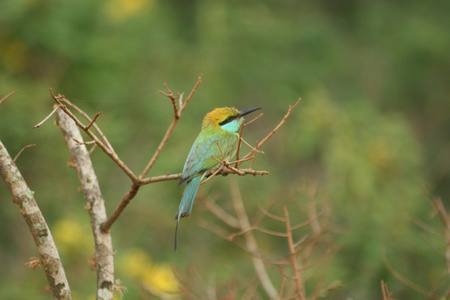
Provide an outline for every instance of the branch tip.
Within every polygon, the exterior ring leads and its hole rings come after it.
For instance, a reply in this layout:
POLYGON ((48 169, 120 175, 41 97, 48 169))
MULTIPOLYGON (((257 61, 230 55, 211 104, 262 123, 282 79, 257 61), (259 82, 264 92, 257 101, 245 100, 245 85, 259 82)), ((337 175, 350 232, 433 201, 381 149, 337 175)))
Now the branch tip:
POLYGON ((1 104, 11 97, 13 95, 19 91, 18 89, 17 89, 13 91, 8 94, 0 100, 0 104, 1 104))

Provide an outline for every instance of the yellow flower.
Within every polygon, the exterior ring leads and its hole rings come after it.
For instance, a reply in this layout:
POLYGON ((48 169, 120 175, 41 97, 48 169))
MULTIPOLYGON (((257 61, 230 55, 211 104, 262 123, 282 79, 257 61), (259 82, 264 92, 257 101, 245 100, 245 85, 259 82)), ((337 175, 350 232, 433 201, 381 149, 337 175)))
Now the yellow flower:
POLYGON ((106 2, 105 9, 108 15, 114 20, 118 21, 125 20, 134 16, 141 12, 146 6, 153 4, 153 0, 110 0, 106 2))
POLYGON ((150 258, 146 252, 138 248, 131 248, 121 257, 120 262, 120 267, 121 271, 125 276, 130 277, 137 279, 142 279, 149 271, 152 267, 152 263, 150 258))
POLYGON ((147 288, 155 293, 163 294, 167 297, 172 295, 175 296, 179 291, 179 284, 170 266, 165 264, 160 265, 156 265, 147 273, 143 279, 143 285, 147 288))
POLYGON ((77 221, 69 219, 62 219, 57 222, 53 227, 52 231, 55 242, 60 251, 67 253, 79 253, 80 251, 85 254, 89 254, 93 252, 94 248, 93 247, 92 235, 88 228, 80 225, 77 221))

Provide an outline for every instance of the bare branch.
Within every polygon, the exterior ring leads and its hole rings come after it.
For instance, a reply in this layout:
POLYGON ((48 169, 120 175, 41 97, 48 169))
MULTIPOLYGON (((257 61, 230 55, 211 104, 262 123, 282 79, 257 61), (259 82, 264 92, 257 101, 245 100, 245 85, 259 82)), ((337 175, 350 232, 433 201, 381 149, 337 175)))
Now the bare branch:
POLYGON ((177 111, 175 101, 173 94, 168 87, 166 83, 165 85, 170 94, 167 95, 161 92, 164 95, 170 98, 174 107, 175 116, 168 128, 156 151, 143 171, 139 176, 139 179, 143 179, 148 173, 158 158, 161 152, 171 135, 180 118, 188 103, 195 93, 198 87, 201 83, 202 76, 201 74, 198 80, 190 94, 182 106, 177 111))
MULTIPOLYGON (((246 245, 250 252, 256 254, 252 256, 253 264, 257 275, 264 289, 268 295, 272 299, 276 299, 279 297, 277 291, 273 285, 267 272, 265 268, 263 260, 256 256, 260 256, 258 247, 254 236, 250 230, 244 236, 246 243, 246 245)), ((243 203, 243 202, 236 179, 231 181, 230 186, 233 201, 234 209, 235 209, 240 226, 241 230, 246 230, 252 227, 251 226, 243 203)))
POLYGON ((21 213, 27 224, 35 242, 40 257, 40 261, 44 267, 51 293, 54 299, 72 299, 72 297, 68 281, 55 244, 49 228, 35 200, 33 191, 28 186, 17 167, 0 140, 0 173, 14 198, 15 202, 18 206, 21 213))
POLYGON ((245 127, 249 125, 259 119, 264 115, 264 113, 260 113, 260 114, 248 122, 243 124, 243 127, 245 127))
POLYGON ((202 82, 202 80, 203 74, 200 74, 197 81, 192 90, 186 99, 184 103, 181 102, 181 97, 180 99, 180 103, 179 114, 180 118, 182 114, 186 108, 188 104, 194 95, 198 88, 202 82))
POLYGON ((308 269, 322 262, 331 252, 332 251, 331 248, 328 248, 322 256, 318 259, 312 263, 304 266, 301 269, 301 271, 308 269))
POLYGON ((201 200, 209 211, 213 213, 216 217, 229 226, 233 228, 239 228, 239 223, 237 219, 231 215, 229 214, 219 206, 206 195, 200 191, 198 192, 200 200, 201 200))
MULTIPOLYGON (((121 201, 112 214, 104 223, 101 227, 103 232, 108 232, 110 228, 133 198, 135 197, 139 189, 143 184, 143 179, 148 173, 151 169, 155 163, 167 142, 171 135, 190 99, 191 99, 201 82, 202 75, 201 74, 198 80, 191 93, 185 103, 179 108, 177 113, 176 103, 174 95, 169 88, 167 84, 165 84, 167 91, 168 89, 169 94, 161 93, 171 99, 174 109, 174 118, 166 131, 164 136, 154 154, 147 165, 138 177, 132 176, 134 177, 130 177, 133 182, 129 190, 123 197, 121 201)), ((155 181, 147 180, 146 182, 157 182, 155 181)), ((181 100, 182 95, 180 95, 180 104, 182 103, 181 100)), ((170 180, 171 178, 164 180, 170 180)))
POLYGON ((16 161, 20 155, 21 155, 24 150, 29 148, 34 147, 37 145, 35 144, 32 144, 28 145, 22 148, 14 158, 13 161, 16 162, 16 161))
POLYGON ((244 142, 250 149, 251 147, 251 151, 250 154, 251 152, 256 153, 265 154, 265 152, 260 150, 258 150, 249 144, 246 140, 241 137, 242 142, 244 142))
POLYGON ((268 234, 272 236, 285 237, 287 237, 287 234, 282 232, 278 232, 264 229, 259 227, 258 227, 253 226, 239 232, 231 235, 227 238, 230 242, 231 241, 237 236, 239 236, 247 233, 253 231, 257 231, 268 234))
MULTIPOLYGON (((215 170, 212 174, 208 175, 206 179, 201 182, 200 181, 200 185, 204 184, 210 180, 222 171, 224 170, 225 166, 224 164, 221 164, 220 167, 215 170)), ((223 172, 222 174, 224 174, 223 172)))
POLYGON ((391 292, 389 292, 388 285, 382 279, 381 282, 381 288, 382 292, 383 300, 393 300, 392 295, 394 294, 391 292))
MULTIPOLYGON (((295 104, 289 107, 288 111, 279 124, 264 138, 259 142, 258 142, 254 148, 257 149, 258 149, 274 135, 281 127, 286 121, 293 109, 300 103, 301 99, 300 97, 295 104)), ((252 152, 249 152, 244 158, 251 155, 252 152)))
POLYGON ((46 116, 43 120, 31 128, 33 129, 37 128, 43 125, 56 111, 60 106, 61 105, 58 104, 54 105, 54 108, 50 114, 46 116))
POLYGON ((4 102, 14 94, 20 90, 17 89, 15 90, 4 97, 0 100, 0 104, 2 104, 4 102))
POLYGON ((65 139, 79 178, 82 190, 86 200, 93 232, 96 253, 97 281, 97 299, 112 299, 114 290, 114 270, 113 249, 111 235, 100 230, 100 226, 107 218, 104 202, 95 172, 94 171, 90 157, 85 145, 80 145, 73 140, 75 139, 82 142, 83 139, 79 130, 73 119, 72 119, 60 108, 56 113, 58 124, 63 134, 65 139))
POLYGON ((112 225, 118 218, 122 213, 125 208, 136 195, 140 187, 140 185, 136 183, 133 183, 128 192, 124 195, 122 199, 114 211, 108 219, 101 225, 101 229, 103 233, 108 233, 112 225))
POLYGON ((436 198, 431 200, 440 217, 445 229, 444 233, 445 235, 445 257, 447 269, 447 275, 450 279, 450 218, 445 208, 441 198, 436 198))
POLYGON ((409 287, 430 298, 432 297, 432 293, 431 293, 425 289, 411 281, 405 277, 400 273, 392 267, 392 265, 388 262, 385 251, 384 249, 382 252, 382 257, 385 267, 400 281, 409 287))
POLYGON ((96 113, 94 117, 91 121, 86 127, 85 130, 89 130, 89 128, 93 125, 96 120, 102 113, 103 112, 100 112, 96 113))
POLYGON ((76 139, 73 140, 79 145, 96 145, 96 142, 91 140, 92 141, 82 141, 84 142, 79 141, 76 139))
MULTIPOLYGON (((99 127, 96 123, 93 123, 92 127, 93 127, 102 140, 103 142, 110 151, 115 152, 111 144, 110 144, 108 140, 99 127)), ((92 120, 87 114, 75 105, 65 98, 61 99, 61 101, 65 103, 68 107, 72 108, 78 112, 81 115, 89 122, 93 121, 92 120)))
POLYGON ((444 254, 446 263, 447 270, 447 275, 450 279, 450 216, 445 208, 441 198, 439 197, 435 198, 428 193, 424 187, 421 187, 422 192, 428 199, 432 204, 440 218, 444 226, 445 253, 444 254))
POLYGON ((174 115, 174 119, 178 119, 179 117, 178 112, 178 108, 176 102, 176 98, 173 93, 168 86, 167 83, 164 83, 164 85, 166 89, 168 92, 167 94, 161 91, 159 93, 169 98, 170 99, 173 106, 174 115))
MULTIPOLYGON (((61 95, 57 96, 54 95, 52 90, 50 88, 51 95, 54 100, 59 104, 61 109, 74 121, 75 121, 76 125, 80 128, 94 140, 99 147, 122 169, 128 176, 133 181, 136 177, 134 174, 123 161, 121 161, 119 157, 109 145, 106 145, 70 111, 62 102, 68 103, 69 102, 65 97, 61 95)), ((98 128, 94 122, 93 127, 98 128)), ((89 122, 93 121, 88 118, 89 122)))
POLYGON ((157 176, 152 177, 143 179, 139 181, 142 185, 151 183, 164 181, 171 180, 177 180, 181 178, 181 173, 177 173, 179 174, 169 174, 165 175, 157 176))
POLYGON ((283 218, 272 214, 267 211, 260 206, 258 204, 258 207, 263 214, 268 217, 274 220, 276 220, 284 223, 285 221, 285 219, 283 218))
POLYGON ((295 230, 306 226, 311 224, 317 221, 321 215, 322 214, 318 214, 318 215, 311 219, 305 222, 299 224, 295 226, 291 227, 291 230, 295 230))
POLYGON ((289 216, 288 211, 286 206, 284 206, 285 224, 286 228, 287 238, 289 248, 291 263, 295 279, 297 291, 297 296, 298 296, 300 300, 305 300, 306 298, 305 297, 302 277, 300 271, 301 271, 297 265, 296 256, 296 252, 293 239, 289 216))

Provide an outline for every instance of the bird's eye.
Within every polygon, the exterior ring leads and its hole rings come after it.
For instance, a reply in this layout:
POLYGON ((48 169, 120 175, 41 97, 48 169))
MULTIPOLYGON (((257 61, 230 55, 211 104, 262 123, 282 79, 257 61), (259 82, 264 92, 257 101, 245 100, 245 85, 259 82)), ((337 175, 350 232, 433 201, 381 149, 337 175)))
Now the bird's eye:
POLYGON ((232 117, 230 116, 228 116, 226 120, 228 121, 228 122, 232 120, 232 117))

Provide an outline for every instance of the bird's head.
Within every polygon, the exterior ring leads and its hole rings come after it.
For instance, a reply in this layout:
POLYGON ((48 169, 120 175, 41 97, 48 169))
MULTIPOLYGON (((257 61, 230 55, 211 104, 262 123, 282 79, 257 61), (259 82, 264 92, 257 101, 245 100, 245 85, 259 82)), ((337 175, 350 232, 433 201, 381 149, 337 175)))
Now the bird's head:
POLYGON ((222 128, 220 129, 231 132, 237 132, 239 131, 243 121, 243 116, 256 110, 261 109, 261 107, 252 108, 240 111, 235 108, 231 107, 225 107, 221 108, 217 108, 210 112, 206 115, 203 121, 202 128, 210 127, 210 126, 222 128))

